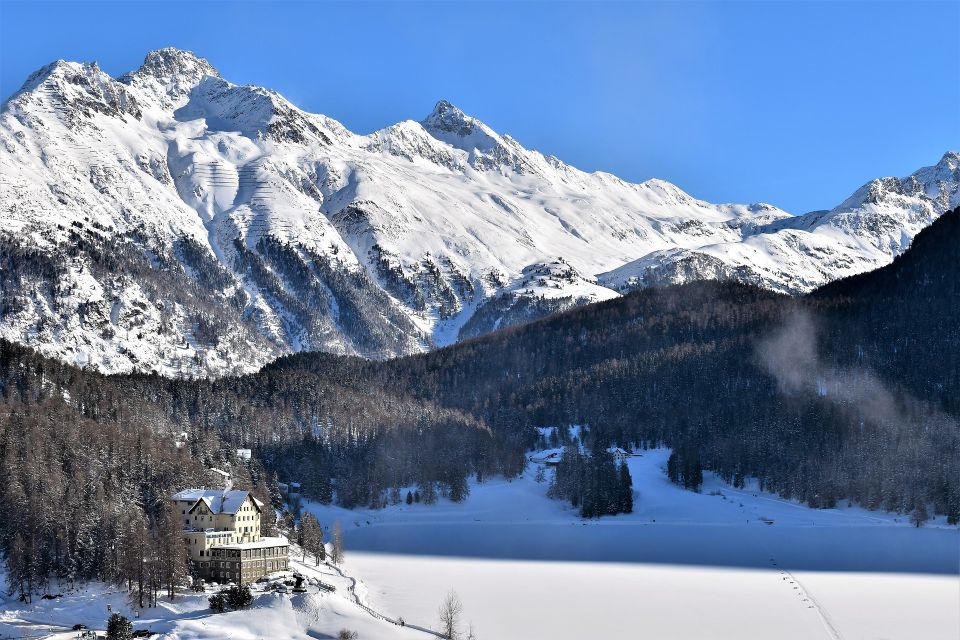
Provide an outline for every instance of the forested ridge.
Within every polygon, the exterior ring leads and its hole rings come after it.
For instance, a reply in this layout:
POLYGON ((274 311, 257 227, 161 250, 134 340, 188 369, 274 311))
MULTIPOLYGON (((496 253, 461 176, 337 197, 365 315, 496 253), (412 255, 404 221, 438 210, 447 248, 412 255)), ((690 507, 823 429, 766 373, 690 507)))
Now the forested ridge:
POLYGON ((328 358, 308 353, 286 357, 267 367, 339 375, 387 388, 405 389, 415 397, 459 409, 485 422, 496 435, 522 447, 534 443, 534 426, 588 424, 590 437, 621 445, 665 444, 734 482, 753 475, 767 488, 820 507, 846 498, 873 508, 909 511, 923 503, 960 518, 960 308, 960 211, 951 211, 916 237, 912 248, 885 268, 834 283, 800 299, 734 283, 701 282, 646 290, 428 353, 377 364, 354 360, 347 368, 332 367, 328 358))
POLYGON ((103 552, 103 540, 122 541, 131 526, 161 531, 163 498, 178 489, 212 483, 207 468, 230 466, 237 484, 269 499, 272 480, 300 480, 308 496, 349 506, 380 505, 400 499, 399 487, 417 484, 425 496, 468 497, 468 475, 519 474, 541 426, 583 425, 588 446, 673 446, 677 469, 711 469, 737 485, 752 475, 767 489, 822 507, 850 499, 870 507, 912 512, 922 508, 960 519, 960 284, 960 210, 946 214, 915 238, 913 247, 886 268, 829 285, 804 298, 786 297, 742 284, 705 282, 642 291, 421 355, 380 362, 321 354, 301 354, 281 359, 254 375, 216 380, 172 380, 149 375, 105 376, 43 358, 27 349, 0 341, 0 506, 10 516, 0 523, 0 540, 8 560, 28 554, 32 579, 116 579, 123 562, 103 552), (251 447, 255 458, 247 464, 233 459, 235 447, 251 447))

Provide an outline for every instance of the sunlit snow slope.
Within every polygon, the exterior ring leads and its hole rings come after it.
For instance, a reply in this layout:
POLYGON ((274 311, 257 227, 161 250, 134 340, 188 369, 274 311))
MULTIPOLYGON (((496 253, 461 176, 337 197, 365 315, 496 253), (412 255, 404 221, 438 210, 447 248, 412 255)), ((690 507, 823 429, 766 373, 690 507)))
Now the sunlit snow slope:
POLYGON ((955 153, 905 179, 881 179, 865 186, 835 210, 796 217, 769 205, 712 205, 658 179, 632 185, 606 173, 586 173, 523 146, 442 100, 422 122, 406 121, 362 137, 326 116, 305 113, 269 89, 229 84, 207 61, 188 52, 166 49, 149 53, 141 69, 115 80, 94 65, 58 61, 38 71, 3 105, 0 122, 0 335, 63 359, 110 372, 155 371, 169 375, 219 375, 253 370, 283 352, 320 350, 378 358, 420 351, 578 304, 608 298, 633 287, 703 278, 734 278, 789 292, 802 292, 827 281, 884 264, 907 246, 915 233, 959 200, 960 162, 955 153))

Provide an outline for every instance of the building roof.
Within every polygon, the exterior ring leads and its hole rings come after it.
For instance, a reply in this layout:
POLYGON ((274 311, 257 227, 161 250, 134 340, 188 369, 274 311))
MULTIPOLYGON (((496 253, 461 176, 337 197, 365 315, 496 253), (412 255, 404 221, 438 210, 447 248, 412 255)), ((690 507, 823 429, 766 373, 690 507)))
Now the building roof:
POLYGON ((262 509, 263 503, 252 496, 249 491, 235 490, 190 489, 179 492, 173 496, 173 500, 193 502, 195 507, 198 502, 203 501, 211 512, 215 514, 225 513, 232 514, 237 512, 249 495, 258 509, 262 509))

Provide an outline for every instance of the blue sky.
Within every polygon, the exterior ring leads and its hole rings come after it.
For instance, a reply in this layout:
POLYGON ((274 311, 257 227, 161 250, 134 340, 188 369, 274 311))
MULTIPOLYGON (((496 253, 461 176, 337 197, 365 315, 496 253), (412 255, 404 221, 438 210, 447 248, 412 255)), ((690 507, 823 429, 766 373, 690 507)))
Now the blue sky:
POLYGON ((635 182, 653 177, 668 179, 698 197, 719 202, 768 201, 796 213, 833 206, 873 176, 902 175, 936 162, 947 149, 960 150, 960 2, 835 2, 514 3, 146 2, 0 2, 0 92, 6 99, 32 71, 54 59, 95 60, 112 75, 138 67, 146 51, 167 45, 190 49, 208 58, 228 80, 272 87, 306 110, 328 114, 358 132, 368 132, 404 119, 421 119, 441 97, 525 144, 587 170, 607 170, 635 182))

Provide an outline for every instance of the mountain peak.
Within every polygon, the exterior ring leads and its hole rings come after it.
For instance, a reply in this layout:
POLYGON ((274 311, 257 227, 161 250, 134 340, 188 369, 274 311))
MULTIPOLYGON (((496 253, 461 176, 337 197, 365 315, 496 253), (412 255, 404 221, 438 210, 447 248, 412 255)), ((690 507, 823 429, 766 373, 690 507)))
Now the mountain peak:
POLYGON ((460 117, 465 117, 465 114, 458 108, 450 102, 444 99, 440 99, 436 104, 432 112, 430 117, 442 117, 448 114, 452 115, 456 115, 460 117))
POLYGON ((28 77, 15 96, 32 90, 39 86, 51 78, 62 77, 76 73, 85 73, 89 71, 99 72, 99 68, 96 63, 85 63, 69 62, 62 59, 58 59, 42 67, 34 72, 28 77))
POLYGON ((460 136, 469 136, 479 122, 468 115, 447 100, 439 100, 432 111, 421 123, 426 129, 456 134, 460 136))
POLYGON ((205 59, 192 52, 171 47, 150 51, 145 57, 144 62, 135 74, 140 75, 148 75, 159 79, 168 81, 175 80, 194 84, 205 76, 220 76, 219 72, 205 59))
POLYGON ((954 151, 947 151, 942 157, 938 164, 940 166, 944 166, 948 167, 952 170, 960 166, 960 152, 954 151))

